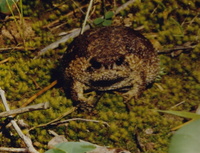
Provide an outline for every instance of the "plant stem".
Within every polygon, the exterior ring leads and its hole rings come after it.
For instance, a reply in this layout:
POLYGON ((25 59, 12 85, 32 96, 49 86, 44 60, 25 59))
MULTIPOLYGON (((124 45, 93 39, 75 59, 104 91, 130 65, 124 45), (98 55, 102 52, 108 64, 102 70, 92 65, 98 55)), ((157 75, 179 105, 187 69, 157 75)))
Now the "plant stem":
POLYGON ((81 31, 80 35, 81 34, 83 34, 85 27, 86 23, 88 19, 91 8, 92 8, 93 0, 90 0, 90 1, 87 11, 86 16, 84 20, 83 25, 81 31))

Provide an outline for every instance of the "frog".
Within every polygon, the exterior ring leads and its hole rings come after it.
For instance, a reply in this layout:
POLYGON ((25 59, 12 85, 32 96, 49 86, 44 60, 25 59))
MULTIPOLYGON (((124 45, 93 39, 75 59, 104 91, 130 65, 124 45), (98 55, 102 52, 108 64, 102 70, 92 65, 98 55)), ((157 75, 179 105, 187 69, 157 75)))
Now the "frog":
POLYGON ((105 93, 112 93, 121 95, 125 104, 128 104, 131 99, 138 99, 142 92, 146 89, 148 85, 152 84, 155 80, 159 70, 159 61, 157 53, 149 39, 148 39, 138 31, 135 30, 129 27, 121 26, 109 26, 105 27, 102 27, 91 29, 75 38, 68 47, 61 60, 61 66, 63 78, 63 86, 67 89, 73 102, 77 104, 81 104, 81 107, 86 106, 93 106, 95 99, 99 99, 100 96, 105 93))

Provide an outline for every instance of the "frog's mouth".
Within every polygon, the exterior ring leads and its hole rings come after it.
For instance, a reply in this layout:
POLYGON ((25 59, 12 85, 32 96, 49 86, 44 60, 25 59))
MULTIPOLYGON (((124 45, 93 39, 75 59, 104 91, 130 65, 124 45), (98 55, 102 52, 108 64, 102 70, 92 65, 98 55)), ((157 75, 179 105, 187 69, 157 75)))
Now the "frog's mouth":
POLYGON ((112 86, 112 85, 120 82, 124 80, 123 76, 122 78, 121 76, 120 78, 108 80, 101 80, 95 81, 91 80, 90 82, 92 86, 97 87, 107 87, 112 86))

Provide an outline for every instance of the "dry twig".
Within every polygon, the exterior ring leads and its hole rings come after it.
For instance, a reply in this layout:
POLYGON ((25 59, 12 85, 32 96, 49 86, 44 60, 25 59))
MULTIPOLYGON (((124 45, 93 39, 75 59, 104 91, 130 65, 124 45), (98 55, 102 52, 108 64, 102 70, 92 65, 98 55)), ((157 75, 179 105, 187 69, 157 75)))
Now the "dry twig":
POLYGON ((93 2, 93 0, 90 0, 90 1, 86 14, 83 24, 80 34, 84 34, 82 33, 86 30, 84 30, 86 25, 86 23, 89 17, 89 14, 91 10, 93 2))
POLYGON ((10 60, 8 59, 10 58, 7 58, 5 59, 1 61, 0 60, 0 64, 2 64, 10 60))
POLYGON ((34 95, 27 100, 22 106, 23 107, 27 106, 29 104, 35 99, 42 94, 57 84, 57 80, 54 81, 48 86, 44 88, 34 95))
POLYGON ((166 54, 171 53, 175 51, 182 50, 190 50, 195 48, 197 46, 195 45, 190 45, 188 46, 176 46, 172 48, 162 50, 158 50, 158 53, 161 54, 166 54))
MULTIPOLYGON (((15 120, 11 120, 11 123, 18 134, 24 142, 26 144, 27 148, 28 151, 25 152, 35 153, 39 153, 33 146, 31 139, 27 136, 25 135, 24 134, 18 125, 15 120)), ((6 99, 4 89, 3 91, 0 87, 0 93, 4 107, 5 107, 6 111, 10 111, 9 104, 8 106, 7 101, 6 99)))
POLYGON ((65 120, 52 123, 50 124, 53 125, 57 125, 66 123, 72 121, 80 121, 91 122, 98 123, 102 123, 109 127, 109 124, 107 122, 96 120, 89 119, 79 118, 71 118, 73 119, 69 119, 65 120))
POLYGON ((44 127, 52 124, 53 123, 58 121, 64 117, 68 115, 76 110, 76 107, 74 107, 71 109, 67 112, 66 112, 57 118, 47 123, 41 124, 37 126, 30 128, 29 131, 36 129, 34 128, 44 127))
MULTIPOLYGON (((80 33, 81 29, 82 28, 78 28, 74 29, 72 33, 70 33, 67 35, 63 37, 59 40, 58 40, 55 42, 46 47, 39 51, 38 56, 34 57, 36 58, 50 50, 57 48, 61 43, 64 43, 70 39, 73 38, 77 37, 80 33)), ((84 31, 88 30, 90 28, 89 25, 86 25, 84 31)))
POLYGON ((126 9, 128 6, 129 8, 129 4, 130 5, 137 1, 138 0, 129 0, 129 1, 125 3, 116 9, 115 14, 117 14, 122 11, 126 9))
POLYGON ((23 152, 28 152, 28 149, 26 148, 10 148, 4 147, 0 147, 0 152, 3 152, 1 153, 6 152, 16 152, 14 153, 18 152, 20 153, 23 152))
POLYGON ((46 103, 42 103, 30 106, 25 107, 12 110, 8 111, 7 111, 0 113, 0 118, 5 117, 12 116, 10 115, 14 115, 18 114, 16 115, 21 114, 27 112, 36 111, 34 110, 39 110, 48 109, 49 107, 49 102, 44 102, 46 103))
POLYGON ((11 50, 21 50, 19 51, 24 50, 26 50, 24 49, 29 50, 36 50, 36 48, 28 47, 26 48, 22 46, 18 46, 16 47, 12 47, 4 48, 0 48, 0 52, 11 50))

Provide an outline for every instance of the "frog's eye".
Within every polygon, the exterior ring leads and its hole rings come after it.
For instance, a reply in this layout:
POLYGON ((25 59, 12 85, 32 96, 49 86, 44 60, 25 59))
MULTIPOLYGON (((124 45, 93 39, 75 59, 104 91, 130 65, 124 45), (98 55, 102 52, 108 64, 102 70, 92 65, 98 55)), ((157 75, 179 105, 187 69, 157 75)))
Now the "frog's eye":
POLYGON ((120 66, 121 65, 122 65, 125 59, 125 58, 126 57, 122 56, 120 57, 115 61, 116 65, 120 66))
POLYGON ((90 61, 91 67, 95 69, 100 69, 101 67, 101 63, 99 62, 94 58, 93 57, 90 61))

